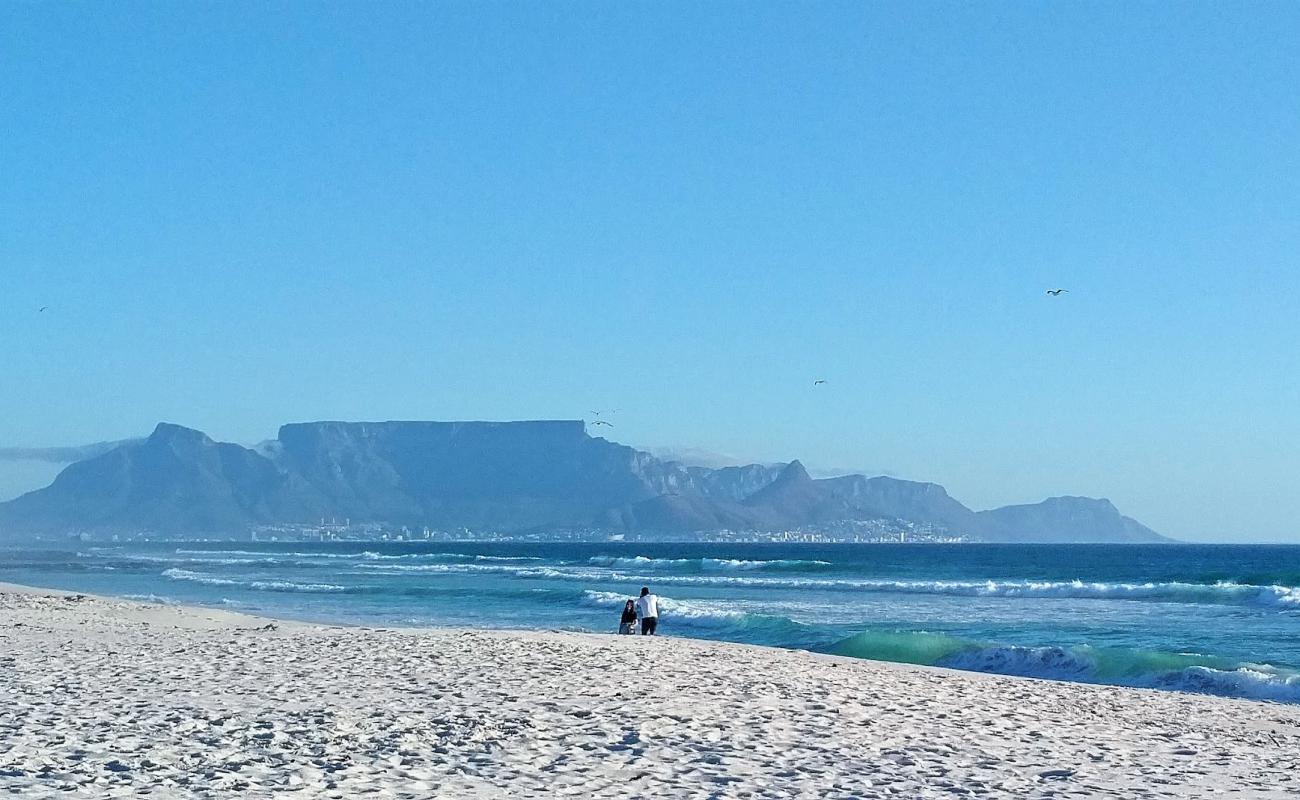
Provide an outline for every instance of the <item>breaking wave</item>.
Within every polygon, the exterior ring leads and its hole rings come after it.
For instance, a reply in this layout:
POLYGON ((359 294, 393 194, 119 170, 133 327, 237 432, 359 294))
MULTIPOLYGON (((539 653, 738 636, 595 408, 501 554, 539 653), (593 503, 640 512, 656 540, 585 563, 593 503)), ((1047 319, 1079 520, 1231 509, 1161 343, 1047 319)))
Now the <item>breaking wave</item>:
POLYGON ((165 596, 150 593, 146 594, 125 594, 122 598, 139 602, 160 605, 175 605, 181 602, 165 596))
POLYGON ((362 563, 357 568, 371 571, 399 573, 467 574, 472 573, 524 574, 535 571, 534 568, 515 565, 481 564, 470 563, 412 564, 362 563))
MULTIPOLYGON (((728 602, 696 599, 684 600, 659 596, 659 606, 661 617, 673 631, 682 631, 692 636, 790 648, 810 647, 819 642, 824 644, 824 638, 812 627, 780 615, 753 613, 728 602)), ((587 590, 582 593, 581 603, 587 606, 610 610, 612 622, 629 597, 615 592, 587 590)))
POLYGON ((164 570, 162 575, 171 580, 192 582, 212 586, 231 586, 248 588, 259 591, 319 593, 348 592, 350 587, 324 583, 302 583, 279 580, 272 581, 260 580, 242 580, 199 573, 177 568, 164 570))
POLYGON ((991 598, 1046 598, 1120 600, 1253 606, 1300 612, 1300 587, 1274 585, 1264 586, 1223 582, 1204 584, 1178 582, 1142 583, 1066 581, 996 580, 973 581, 810 578, 764 575, 694 574, 655 573, 654 563, 717 561, 696 568, 700 571, 781 569, 767 565, 780 562, 748 562, 711 559, 649 559, 642 557, 616 559, 601 557, 590 559, 588 567, 556 565, 484 563, 438 563, 428 564, 358 563, 360 569, 388 572, 416 572, 450 574, 479 572, 512 575, 520 578, 600 582, 618 582, 686 586, 810 590, 957 596, 991 598), (645 569, 642 573, 621 570, 638 567, 645 569))
POLYGON ((867 631, 843 640, 830 647, 829 652, 840 655, 1025 677, 1192 692, 1230 697, 1300 703, 1300 672, 1262 664, 1251 664, 1197 654, 1082 646, 1066 647, 1052 646, 1032 647, 981 643, 924 631, 901 632, 867 631))
POLYGON ((782 571, 813 571, 831 567, 832 563, 821 560, 791 559, 771 559, 669 558, 653 558, 645 556, 623 557, 599 555, 588 559, 587 563, 598 566, 621 568, 676 569, 687 571, 728 571, 759 570, 782 571))
POLYGON ((169 565, 179 568, 203 565, 305 567, 327 563, 368 572, 454 574, 486 573, 529 579, 763 589, 905 594, 989 598, 1091 599, 1248 606, 1300 613, 1300 586, 1241 583, 1227 580, 1202 583, 1178 581, 1154 582, 1119 582, 1068 580, 991 579, 985 580, 937 580, 820 576, 805 573, 835 569, 833 563, 808 559, 657 558, 598 555, 578 561, 553 561, 533 556, 499 556, 459 553, 382 554, 375 552, 334 553, 177 550, 169 565))
MULTIPOLYGON (((694 600, 688 601, 659 597, 659 606, 663 615, 681 619, 734 620, 744 617, 745 613, 721 603, 694 600)), ((588 590, 583 593, 586 604, 592 606, 617 609, 622 607, 628 599, 634 599, 620 593, 588 590)))
MULTIPOLYGON (((431 553, 384 554, 373 551, 349 552, 301 552, 226 550, 202 550, 178 548, 174 552, 178 555, 207 557, 193 560, 210 561, 214 563, 251 563, 250 558, 271 563, 287 560, 303 559, 357 560, 362 561, 400 561, 457 562, 494 562, 519 563, 540 561, 545 559, 531 556, 497 556, 446 552, 431 553), (242 558, 229 558, 235 555, 242 558)), ((168 560, 159 556, 151 560, 168 560)), ((148 556, 132 556, 143 558, 148 556)))
MULTIPOLYGON (((1263 606, 1300 611, 1300 587, 1251 585, 1226 582, 1203 584, 1176 582, 1154 583, 1119 583, 1072 581, 1017 581, 997 580, 975 581, 775 578, 769 577, 668 575, 636 575, 612 573, 608 579, 635 582, 653 581, 662 584, 765 588, 814 589, 981 597, 1137 600, 1263 606)), ((573 577, 588 577, 577 573, 573 577)))

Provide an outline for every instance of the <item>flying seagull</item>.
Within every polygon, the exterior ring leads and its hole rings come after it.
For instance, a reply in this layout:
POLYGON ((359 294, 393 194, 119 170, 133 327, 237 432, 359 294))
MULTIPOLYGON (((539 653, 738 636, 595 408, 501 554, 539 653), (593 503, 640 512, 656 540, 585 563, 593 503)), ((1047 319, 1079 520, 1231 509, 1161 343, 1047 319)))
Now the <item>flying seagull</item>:
POLYGON ((602 420, 597 420, 592 423, 593 426, 604 426, 613 427, 612 423, 602 420))
POLYGON ((38 313, 42 313, 46 311, 48 308, 48 306, 42 306, 38 311, 38 313))
POLYGON ((813 382, 814 387, 815 386, 827 383, 826 379, 818 379, 813 382))
POLYGON ((1059 296, 1063 293, 1067 293, 1068 289, 1058 288, 1056 289, 1050 289, 1046 291, 1047 295, 1055 296, 1059 296))

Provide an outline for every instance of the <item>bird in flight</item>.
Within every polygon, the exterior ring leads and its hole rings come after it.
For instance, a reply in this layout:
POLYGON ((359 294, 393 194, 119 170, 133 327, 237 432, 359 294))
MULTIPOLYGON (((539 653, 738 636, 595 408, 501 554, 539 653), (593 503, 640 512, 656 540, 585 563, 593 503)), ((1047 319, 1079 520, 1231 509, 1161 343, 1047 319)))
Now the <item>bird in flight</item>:
POLYGON ((42 306, 38 311, 38 313, 42 313, 46 311, 49 307, 47 306, 42 306))
POLYGON ((1069 290, 1061 288, 1057 288, 1055 289, 1050 289, 1046 291, 1047 295, 1055 296, 1059 296, 1063 293, 1067 293, 1069 290))
POLYGON ((593 426, 604 426, 613 427, 612 423, 602 420, 597 420, 592 423, 593 426))
POLYGON ((816 379, 818 380, 814 380, 813 385, 815 386, 827 383, 828 382, 824 379, 816 379))

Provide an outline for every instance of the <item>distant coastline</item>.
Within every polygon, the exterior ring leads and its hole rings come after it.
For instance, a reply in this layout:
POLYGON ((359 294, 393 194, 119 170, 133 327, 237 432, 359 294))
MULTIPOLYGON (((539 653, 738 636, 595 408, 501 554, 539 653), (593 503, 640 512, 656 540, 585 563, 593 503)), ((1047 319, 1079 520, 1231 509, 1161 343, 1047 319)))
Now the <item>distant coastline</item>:
POLYGON ((0 580, 328 621, 408 626, 545 627, 599 631, 641 586, 650 586, 662 597, 665 633, 999 673, 1300 702, 1300 647, 1294 639, 1293 612, 1300 607, 1300 576, 1292 567, 1296 548, 1141 545, 978 544, 968 545, 897 544, 566 542, 172 542, 79 543, 75 548, 9 548, 0 563, 0 580))
POLYGON ((356 538, 460 536, 572 540, 576 536, 669 541, 946 542, 1153 542, 1167 539, 1123 514, 1104 498, 1054 497, 1040 503, 973 512, 936 484, 859 475, 814 479, 799 461, 715 468, 689 466, 590 435, 581 420, 505 422, 322 422, 284 425, 276 439, 254 448, 214 441, 200 431, 162 422, 148 438, 94 446, 92 455, 65 468, 49 486, 0 505, 0 535, 15 540, 73 535, 98 540, 162 533, 170 537, 289 535, 300 538, 356 538))

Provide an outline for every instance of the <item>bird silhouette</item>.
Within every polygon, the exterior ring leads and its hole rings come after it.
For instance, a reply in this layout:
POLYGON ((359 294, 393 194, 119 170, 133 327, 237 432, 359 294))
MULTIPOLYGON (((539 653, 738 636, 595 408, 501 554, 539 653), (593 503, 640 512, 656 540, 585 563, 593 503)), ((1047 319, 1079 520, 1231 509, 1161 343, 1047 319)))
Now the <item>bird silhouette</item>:
POLYGON ((814 380, 813 385, 815 386, 827 383, 828 382, 824 379, 816 379, 818 380, 814 380))
POLYGON ((1068 289, 1058 288, 1056 289, 1050 289, 1046 291, 1046 295, 1057 296, 1063 293, 1067 293, 1068 289))
POLYGON ((597 420, 592 423, 593 426, 604 426, 613 427, 612 423, 602 420, 597 420))
POLYGON ((38 311, 38 313, 42 313, 46 311, 49 307, 47 306, 42 306, 38 311))

